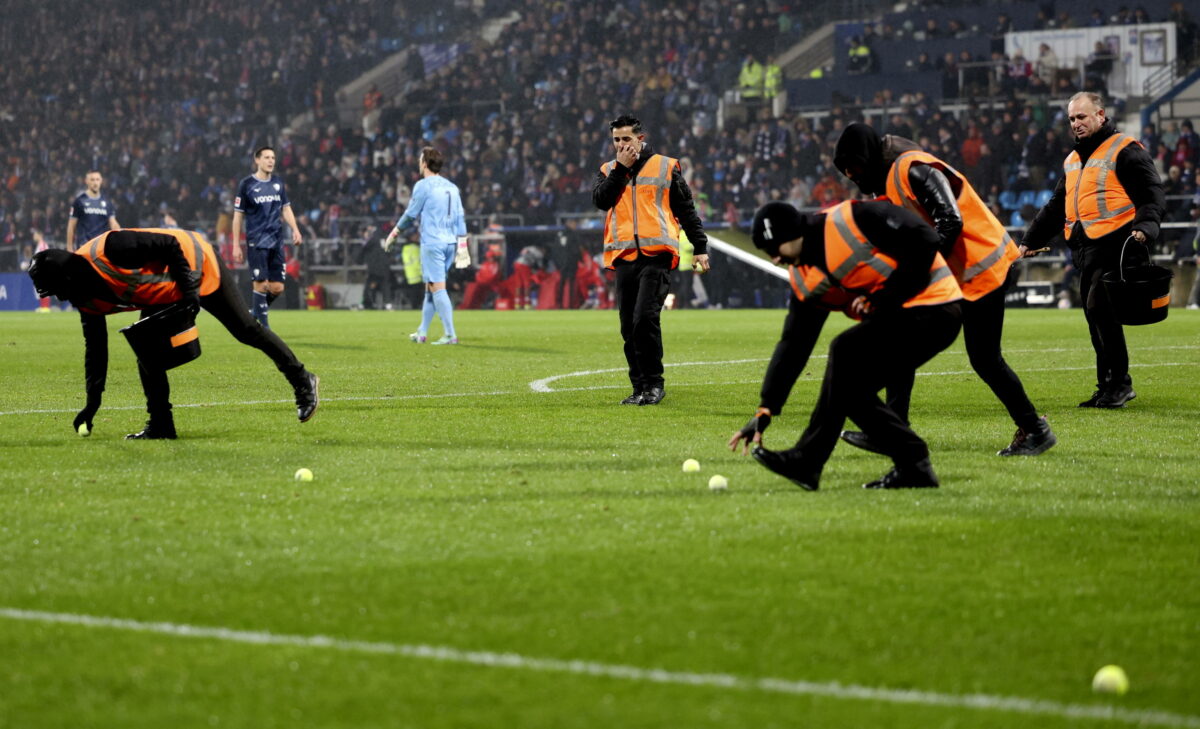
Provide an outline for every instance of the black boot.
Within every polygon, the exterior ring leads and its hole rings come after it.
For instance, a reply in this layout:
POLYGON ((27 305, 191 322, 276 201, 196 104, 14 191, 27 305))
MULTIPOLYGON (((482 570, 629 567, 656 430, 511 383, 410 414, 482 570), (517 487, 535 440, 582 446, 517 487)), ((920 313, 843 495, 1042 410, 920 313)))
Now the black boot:
POLYGON ((297 410, 297 415, 300 422, 306 422, 314 416, 319 403, 319 380, 318 376, 304 369, 293 383, 297 410))
POLYGON ((156 417, 152 416, 148 421, 144 429, 136 433, 126 434, 125 439, 131 440, 144 439, 148 440, 153 439, 176 439, 177 436, 172 417, 156 417))
POLYGON ((844 431, 841 432, 840 437, 843 441, 857 448, 881 455, 887 454, 868 437, 865 433, 854 431, 844 431))
POLYGON ((653 387, 646 390, 641 394, 641 399, 638 405, 655 405, 661 402, 665 396, 665 388, 661 387, 653 387))
POLYGON ((871 489, 937 488, 939 484, 938 479, 932 468, 929 458, 925 458, 920 461, 902 466, 898 465, 878 480, 864 484, 864 488, 871 489))
POLYGON ((1046 418, 1043 416, 1038 419, 1036 426, 1028 431, 1022 428, 1018 429, 1012 442, 1009 446, 999 451, 996 455, 1005 456, 1031 456, 1040 454, 1057 444, 1057 439, 1050 427, 1046 418))
POLYGON ((623 399, 620 404, 625 405, 642 405, 643 392, 639 390, 635 389, 632 394, 623 399))
POLYGON ((751 452, 754 459, 770 471, 788 479, 801 488, 808 491, 817 491, 819 486, 819 474, 812 473, 810 469, 806 468, 794 450, 780 451, 772 451, 757 445, 751 452))

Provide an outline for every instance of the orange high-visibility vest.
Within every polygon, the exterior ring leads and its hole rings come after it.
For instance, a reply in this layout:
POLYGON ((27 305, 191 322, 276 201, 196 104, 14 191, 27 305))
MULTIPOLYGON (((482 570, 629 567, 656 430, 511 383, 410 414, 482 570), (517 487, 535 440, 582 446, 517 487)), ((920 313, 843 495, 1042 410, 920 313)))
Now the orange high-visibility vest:
MULTIPOLYGON (((616 259, 636 259, 639 249, 648 256, 669 253, 672 257, 672 270, 678 265, 680 226, 670 207, 671 174, 678 164, 677 159, 655 154, 647 159, 638 173, 623 190, 616 204, 608 212, 605 219, 604 240, 604 260, 606 268, 612 268, 616 259)), ((613 160, 602 165, 601 172, 607 177, 617 162, 613 160)))
MULTIPOLYGON (((176 302, 181 299, 181 294, 165 263, 155 262, 137 270, 121 268, 112 263, 105 254, 106 239, 112 231, 106 231, 74 252, 89 263, 110 288, 120 303, 94 299, 79 307, 84 313, 104 315, 176 302)), ((211 246, 200 233, 175 229, 150 229, 124 229, 168 235, 176 238, 191 269, 201 271, 200 296, 208 295, 218 288, 220 279, 217 257, 211 246)))
MULTIPOLYGON (((847 201, 830 208, 826 213, 825 231, 825 263, 829 274, 814 266, 793 267, 790 279, 794 293, 802 301, 811 300, 829 308, 841 308, 858 295, 868 295, 881 289, 897 266, 896 260, 872 246, 853 220, 852 201, 847 201), (841 288, 845 293, 836 292, 833 288, 841 288)), ((930 269, 930 281, 924 289, 903 304, 904 308, 953 302, 962 298, 962 291, 941 254, 936 253, 930 269)))
POLYGON ((1020 255, 1018 248, 1000 221, 995 217, 964 176, 943 161, 923 151, 911 151, 903 154, 894 162, 888 176, 886 194, 889 201, 916 213, 932 225, 933 219, 917 200, 910 183, 909 172, 912 164, 923 164, 931 166, 953 179, 960 191, 956 199, 963 221, 962 232, 953 245, 946 261, 960 285, 964 299, 974 301, 995 290, 1005 282, 1011 265, 1020 255))
POLYGON ((1082 164, 1078 153, 1073 150, 1064 162, 1066 199, 1065 206, 1064 238, 1070 239, 1075 222, 1080 221, 1087 239, 1097 239, 1110 234, 1133 221, 1136 216, 1135 206, 1115 174, 1116 160, 1120 152, 1131 144, 1141 145, 1133 136, 1117 133, 1107 139, 1092 153, 1087 162, 1082 164))

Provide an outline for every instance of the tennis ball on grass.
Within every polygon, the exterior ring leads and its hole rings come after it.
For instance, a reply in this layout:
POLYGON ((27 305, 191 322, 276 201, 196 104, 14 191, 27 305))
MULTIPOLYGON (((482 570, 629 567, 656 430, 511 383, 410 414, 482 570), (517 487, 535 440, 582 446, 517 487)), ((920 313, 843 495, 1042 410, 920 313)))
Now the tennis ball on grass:
POLYGON ((77 431, 80 436, 85 438, 90 436, 91 432, 86 422, 80 424, 77 431))
POLYGON ((1117 665, 1106 665, 1098 670, 1093 679, 1092 686, 1094 692, 1108 694, 1123 695, 1129 690, 1129 680, 1123 669, 1117 665))
POLYGON ((722 475, 717 474, 711 477, 708 483, 710 490, 715 491, 722 491, 728 488, 728 479, 722 475))
POLYGON ((294 476, 295 480, 303 482, 311 482, 314 477, 313 472, 307 468, 301 468, 296 471, 294 476))
POLYGON ((700 464, 696 459, 688 458, 682 463, 682 471, 686 473, 694 473, 700 471, 700 464))

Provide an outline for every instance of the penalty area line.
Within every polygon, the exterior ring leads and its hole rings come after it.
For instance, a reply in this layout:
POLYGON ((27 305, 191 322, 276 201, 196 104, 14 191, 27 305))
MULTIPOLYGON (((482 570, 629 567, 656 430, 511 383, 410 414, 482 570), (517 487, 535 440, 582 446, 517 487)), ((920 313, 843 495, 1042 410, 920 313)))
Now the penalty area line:
POLYGON ((0 617, 15 621, 75 626, 264 646, 281 646, 341 651, 347 653, 386 655, 491 668, 514 669, 615 679, 629 682, 667 684, 906 705, 914 705, 1108 721, 1143 726, 1200 728, 1200 717, 1152 709, 1129 709, 1103 704, 1074 704, 1012 696, 981 694, 953 694, 928 691, 716 673, 686 672, 589 661, 534 657, 513 653, 463 650, 455 647, 351 640, 322 635, 295 635, 165 622, 151 622, 92 615, 0 608, 0 617))

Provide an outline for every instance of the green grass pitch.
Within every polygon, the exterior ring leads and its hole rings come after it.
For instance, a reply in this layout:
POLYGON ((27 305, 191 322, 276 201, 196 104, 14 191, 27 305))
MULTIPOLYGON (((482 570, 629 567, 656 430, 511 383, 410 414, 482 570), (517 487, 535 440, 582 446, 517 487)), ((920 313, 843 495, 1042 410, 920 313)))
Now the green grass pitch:
MULTIPOLYGON (((960 340, 923 369, 914 398, 913 423, 931 445, 942 489, 878 494, 860 487, 888 469, 886 459, 839 445, 816 493, 801 492, 724 445, 755 409, 761 375, 779 332, 782 310, 665 312, 667 398, 659 407, 618 407, 627 390, 615 312, 458 312, 459 347, 414 346, 405 336, 418 323, 412 312, 273 312, 272 325, 321 379, 322 406, 311 423, 297 424, 288 385, 262 354, 238 344, 207 314, 200 321, 203 357, 171 373, 178 442, 124 442, 145 420, 134 358, 116 329, 133 316, 111 317, 109 386, 91 438, 78 438, 69 423, 83 401, 82 340, 76 315, 0 314, 0 727, 421 727, 921 727, 1200 726, 1200 465, 1200 312, 1173 310, 1165 324, 1127 328, 1138 398, 1119 412, 1076 409, 1092 393, 1094 361, 1081 311, 1009 311, 1005 354, 1060 437, 1059 446, 1033 459, 998 459, 1014 430, 1003 409, 970 369, 960 340), (1133 688, 1120 698, 1093 695, 1091 675, 1108 662, 1124 666, 1133 688), (715 472, 729 477, 728 492, 711 493, 705 484, 715 472), (316 473, 311 484, 292 480, 300 466, 316 473), (689 456, 701 461, 701 473, 680 472, 689 456)), ((790 446, 807 421, 825 362, 815 357, 766 437, 769 447, 790 446)), ((831 318, 818 353, 846 321, 831 318)))

